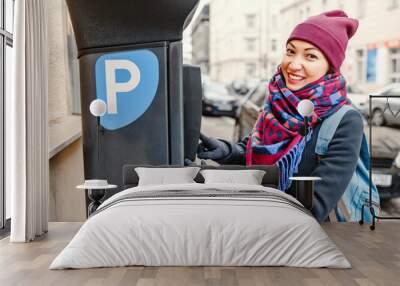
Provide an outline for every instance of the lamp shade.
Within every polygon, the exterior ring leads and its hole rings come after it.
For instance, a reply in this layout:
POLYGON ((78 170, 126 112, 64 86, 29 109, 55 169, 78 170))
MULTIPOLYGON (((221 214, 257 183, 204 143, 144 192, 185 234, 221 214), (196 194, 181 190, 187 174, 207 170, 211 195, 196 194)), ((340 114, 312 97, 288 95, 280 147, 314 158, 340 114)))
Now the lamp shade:
POLYGON ((298 112, 304 117, 307 117, 312 115, 314 111, 314 105, 310 100, 306 99, 300 101, 297 107, 298 112))
POLYGON ((106 112, 107 107, 105 102, 104 101, 100 99, 97 99, 92 101, 89 108, 92 115, 98 117, 99 117, 103 116, 106 112))

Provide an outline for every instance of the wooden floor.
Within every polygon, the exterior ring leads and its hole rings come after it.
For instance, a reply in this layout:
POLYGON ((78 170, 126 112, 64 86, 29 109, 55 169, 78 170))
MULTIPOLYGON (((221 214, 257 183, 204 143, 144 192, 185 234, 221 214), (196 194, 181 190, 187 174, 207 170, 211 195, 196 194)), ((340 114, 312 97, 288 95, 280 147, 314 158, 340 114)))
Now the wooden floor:
POLYGON ((277 285, 382 285, 387 286, 400 284, 400 223, 391 222, 377 224, 377 229, 373 232, 369 230, 368 226, 360 226, 356 224, 327 224, 323 227, 352 264, 353 268, 348 270, 328 269, 311 269, 280 267, 133 267, 78 270, 48 270, 49 264, 79 229, 82 223, 50 223, 50 229, 48 234, 32 243, 24 244, 10 244, 7 238, 0 241, 0 286, 35 285, 53 285, 57 286, 66 285, 70 286, 81 285, 130 285, 143 286, 164 285, 168 286, 191 285, 223 285, 230 286, 241 285, 246 286, 277 285))

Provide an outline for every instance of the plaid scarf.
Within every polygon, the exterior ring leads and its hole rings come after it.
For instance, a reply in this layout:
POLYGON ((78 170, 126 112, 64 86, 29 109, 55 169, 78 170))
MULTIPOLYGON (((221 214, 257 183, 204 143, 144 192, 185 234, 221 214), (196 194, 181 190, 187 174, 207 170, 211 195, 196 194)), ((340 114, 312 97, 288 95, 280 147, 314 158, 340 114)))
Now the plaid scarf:
POLYGON ((293 92, 286 87, 284 78, 280 70, 274 75, 269 84, 269 91, 262 112, 259 116, 249 138, 246 149, 246 165, 269 165, 276 164, 280 170, 279 189, 285 192, 290 186, 291 182, 289 178, 298 171, 298 166, 300 162, 305 145, 311 138, 313 128, 317 125, 325 118, 337 111, 340 107, 348 102, 346 94, 346 83, 344 77, 338 72, 327 74, 318 80, 308 84, 299 90, 293 92), (301 131, 304 130, 304 117, 297 112, 297 106, 302 99, 310 99, 314 105, 314 114, 308 120, 309 124, 308 133, 305 137, 301 135, 301 131))

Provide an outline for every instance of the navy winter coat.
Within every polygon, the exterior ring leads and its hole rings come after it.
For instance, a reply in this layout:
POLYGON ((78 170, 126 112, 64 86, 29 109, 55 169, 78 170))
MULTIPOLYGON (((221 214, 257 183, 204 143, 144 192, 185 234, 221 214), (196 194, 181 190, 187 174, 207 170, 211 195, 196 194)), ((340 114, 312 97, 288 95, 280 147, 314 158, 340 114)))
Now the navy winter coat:
MULTIPOLYGON (((317 176, 323 179, 315 183, 315 191, 312 212, 318 221, 325 221, 329 215, 330 211, 334 208, 346 189, 355 170, 360 150, 363 132, 363 121, 361 116, 356 110, 351 110, 345 114, 336 131, 336 132, 329 145, 327 156, 319 157, 315 152, 315 148, 321 124, 315 128, 311 139, 306 145, 296 176, 317 176)), ((219 162, 223 164, 236 164, 245 165, 245 150, 248 137, 246 137, 239 142, 234 144, 227 142, 230 146, 231 153, 219 162)), ((294 195, 294 183, 286 192, 294 195)))

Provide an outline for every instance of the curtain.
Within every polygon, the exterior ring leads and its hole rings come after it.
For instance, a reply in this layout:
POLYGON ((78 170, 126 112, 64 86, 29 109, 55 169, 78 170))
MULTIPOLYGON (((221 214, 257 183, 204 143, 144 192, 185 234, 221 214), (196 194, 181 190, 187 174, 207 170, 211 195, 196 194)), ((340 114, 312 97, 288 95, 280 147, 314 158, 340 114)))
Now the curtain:
POLYGON ((8 185, 11 189, 11 242, 26 242, 30 241, 46 232, 48 228, 48 197, 49 185, 48 136, 47 101, 48 93, 47 30, 46 5, 45 0, 20 0, 15 2, 14 35, 14 56, 13 93, 8 104, 9 108, 6 114, 6 134, 7 138, 6 149, 6 164, 9 169, 8 185))

